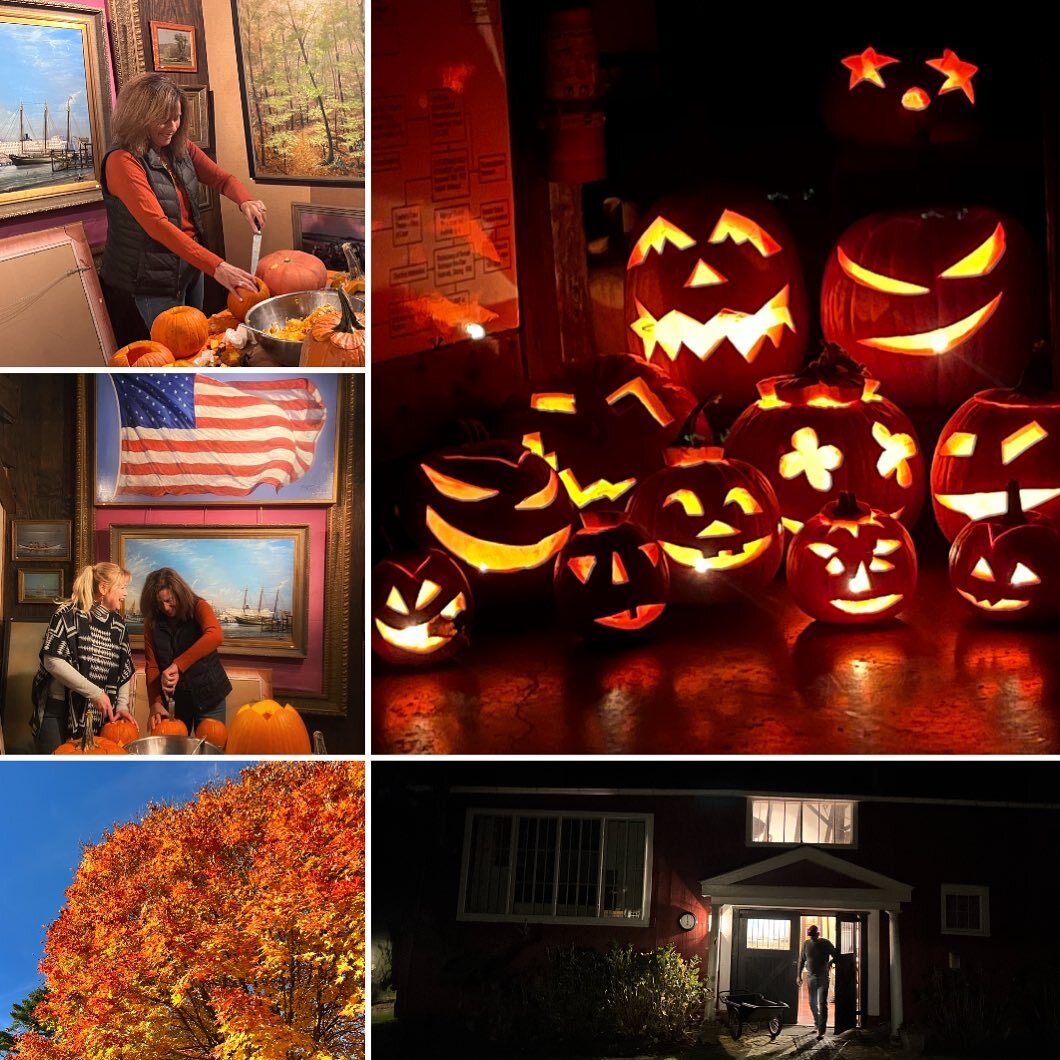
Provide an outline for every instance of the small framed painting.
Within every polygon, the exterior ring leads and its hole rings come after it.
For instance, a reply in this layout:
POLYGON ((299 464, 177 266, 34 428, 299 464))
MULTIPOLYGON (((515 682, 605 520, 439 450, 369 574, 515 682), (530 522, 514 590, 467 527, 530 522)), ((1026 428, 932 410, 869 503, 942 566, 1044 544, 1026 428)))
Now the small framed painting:
POLYGON ((12 519, 12 559, 17 561, 44 560, 67 562, 71 560, 71 521, 63 519, 17 519, 12 519))
POLYGON ((151 20, 150 25, 154 66, 155 71, 171 71, 187 73, 198 72, 195 31, 193 26, 151 20))
POLYGON ((62 568, 19 568, 18 573, 18 603, 31 603, 54 604, 64 596, 64 576, 62 568))

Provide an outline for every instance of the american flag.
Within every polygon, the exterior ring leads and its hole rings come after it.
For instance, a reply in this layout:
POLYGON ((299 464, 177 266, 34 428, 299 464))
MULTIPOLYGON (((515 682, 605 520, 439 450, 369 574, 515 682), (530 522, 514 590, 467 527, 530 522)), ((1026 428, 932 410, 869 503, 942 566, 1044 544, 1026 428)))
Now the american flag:
POLYGON ((305 378, 228 382, 197 374, 157 373, 146 375, 114 375, 120 418, 120 459, 116 495, 212 494, 243 497, 264 483, 278 490, 303 475, 313 463, 318 439, 326 421, 326 406, 317 388, 305 378))

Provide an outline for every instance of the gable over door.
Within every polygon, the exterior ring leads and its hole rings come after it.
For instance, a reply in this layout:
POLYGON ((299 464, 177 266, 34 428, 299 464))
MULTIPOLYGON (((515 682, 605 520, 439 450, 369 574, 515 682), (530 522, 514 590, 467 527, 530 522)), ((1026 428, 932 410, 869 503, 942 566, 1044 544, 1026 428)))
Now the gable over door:
POLYGON ((797 970, 799 951, 799 913, 789 911, 741 910, 737 914, 732 987, 735 992, 760 993, 770 1000, 786 1003, 789 1007, 781 1019, 783 1023, 796 1023, 798 1006, 797 970))

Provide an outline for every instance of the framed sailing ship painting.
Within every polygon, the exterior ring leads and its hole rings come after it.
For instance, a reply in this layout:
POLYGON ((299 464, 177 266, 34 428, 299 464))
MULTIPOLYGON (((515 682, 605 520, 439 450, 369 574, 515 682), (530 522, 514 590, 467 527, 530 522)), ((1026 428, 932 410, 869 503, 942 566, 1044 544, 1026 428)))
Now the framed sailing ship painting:
POLYGON ((111 96, 104 33, 104 12, 70 4, 39 3, 29 0, 18 4, 0 2, 0 52, 5 58, 0 67, 0 219, 52 210, 101 200, 100 166, 108 138, 111 96))

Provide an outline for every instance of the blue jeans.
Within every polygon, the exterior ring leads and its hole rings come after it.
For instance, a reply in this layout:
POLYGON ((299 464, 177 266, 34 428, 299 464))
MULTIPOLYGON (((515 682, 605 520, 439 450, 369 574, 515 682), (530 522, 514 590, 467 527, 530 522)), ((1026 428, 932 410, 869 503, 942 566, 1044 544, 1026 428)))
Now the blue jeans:
POLYGON ((196 278, 187 287, 182 301, 175 299, 171 296, 134 296, 134 301, 149 331, 155 318, 164 311, 179 305, 187 305, 201 310, 204 302, 204 273, 196 272, 196 278))
POLYGON ((828 1004, 829 976, 827 971, 819 975, 809 974, 807 979, 809 994, 809 1002, 815 1025, 821 1034, 827 1029, 828 1019, 828 1004))

